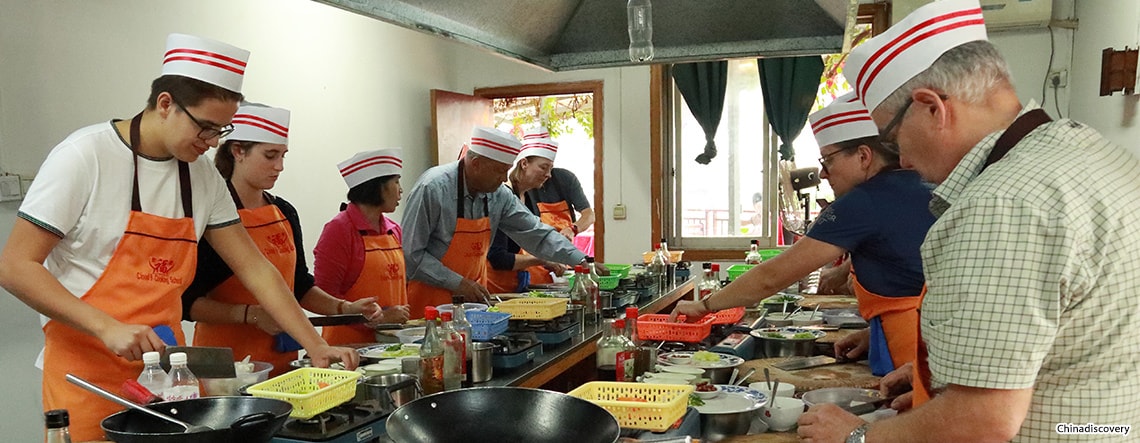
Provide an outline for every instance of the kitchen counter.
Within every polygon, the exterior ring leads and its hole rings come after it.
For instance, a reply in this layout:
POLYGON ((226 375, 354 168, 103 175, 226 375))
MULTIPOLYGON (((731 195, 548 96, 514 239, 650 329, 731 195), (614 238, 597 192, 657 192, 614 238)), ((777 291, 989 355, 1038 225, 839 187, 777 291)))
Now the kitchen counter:
MULTIPOLYGON (((512 369, 495 369, 491 381, 476 384, 475 387, 494 386, 512 386, 538 388, 542 387, 558 376, 569 370, 596 353, 596 342, 601 336, 603 323, 592 325, 583 325, 582 333, 572 336, 568 341, 551 348, 544 348, 542 356, 537 356, 533 361, 512 369)), ((668 292, 640 305, 639 310, 640 314, 659 313, 672 306, 679 300, 693 292, 696 278, 690 278, 668 292)))

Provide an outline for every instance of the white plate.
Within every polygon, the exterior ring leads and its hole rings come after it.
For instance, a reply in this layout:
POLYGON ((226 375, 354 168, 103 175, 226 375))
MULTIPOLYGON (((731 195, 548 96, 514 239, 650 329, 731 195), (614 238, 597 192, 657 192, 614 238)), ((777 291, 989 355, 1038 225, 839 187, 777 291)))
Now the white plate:
POLYGON ((744 387, 729 385, 715 385, 722 394, 722 395, 709 399, 704 400, 705 405, 694 407, 702 414, 723 414, 734 413, 757 410, 763 407, 768 398, 763 393, 744 387))
POLYGON ((658 368, 659 371, 667 373, 681 374, 697 376, 700 376, 704 374, 704 370, 698 367, 687 365, 677 365, 673 366, 662 366, 658 368))
MULTIPOLYGON (((676 366, 689 366, 706 369, 711 368, 731 367, 736 366, 744 362, 742 358, 730 354, 720 353, 716 353, 721 359, 716 362, 704 362, 693 359, 686 365, 673 365, 676 366)), ((669 353, 663 353, 658 356, 658 363, 668 366, 673 364, 669 362, 669 357, 676 355, 685 355, 692 357, 694 351, 680 351, 669 353)))
POLYGON ((815 329, 808 329, 797 327, 780 327, 774 328, 753 329, 750 333, 753 337, 765 339, 804 340, 810 339, 799 339, 791 338, 798 333, 810 333, 815 337, 809 340, 812 340, 824 337, 826 332, 815 329), (779 334, 782 338, 771 337, 767 334, 779 334))
POLYGON ((401 349, 417 349, 417 355, 403 356, 399 357, 395 354, 387 351, 387 348, 396 344, 385 344, 373 345, 357 349, 358 353, 363 357, 376 359, 409 358, 418 358, 418 350, 420 346, 419 344, 405 344, 401 344, 401 349))

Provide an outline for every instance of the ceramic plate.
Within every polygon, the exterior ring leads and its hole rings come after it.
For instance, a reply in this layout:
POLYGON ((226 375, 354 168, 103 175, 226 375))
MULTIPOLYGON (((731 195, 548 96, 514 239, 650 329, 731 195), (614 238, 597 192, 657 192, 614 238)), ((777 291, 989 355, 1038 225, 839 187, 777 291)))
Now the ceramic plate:
POLYGON ((698 367, 687 365, 676 365, 672 366, 663 366, 658 369, 661 371, 667 373, 684 374, 691 375, 700 376, 704 374, 704 370, 698 367))
POLYGON ((826 332, 814 329, 808 329, 796 327, 780 327, 778 328, 771 328, 755 329, 751 331, 751 335, 758 338, 773 338, 793 340, 798 340, 793 337, 797 334, 808 333, 814 336, 810 339, 816 339, 824 337, 826 332))
POLYGON ((397 344, 378 344, 357 349, 358 353, 363 357, 376 359, 407 358, 418 357, 419 344, 400 344, 400 350, 396 351, 390 351, 387 349, 397 344), (404 353, 400 353, 404 350, 414 350, 416 354, 410 355, 404 353))
POLYGON ((724 414, 741 412, 760 409, 766 402, 767 398, 765 394, 755 390, 745 387, 730 385, 715 385, 722 394, 713 398, 704 400, 704 405, 695 407, 701 414, 724 414))
MULTIPOLYGON (((675 365, 678 366, 690 366, 700 368, 713 368, 730 367, 737 366, 745 361, 741 358, 730 354, 718 353, 713 353, 720 357, 719 361, 711 362, 700 361, 693 359, 686 365, 675 365)), ((696 352, 688 351, 679 351, 670 353, 663 353, 658 356, 658 363, 668 366, 674 365, 669 362, 669 357, 675 355, 687 356, 691 357, 696 352)))

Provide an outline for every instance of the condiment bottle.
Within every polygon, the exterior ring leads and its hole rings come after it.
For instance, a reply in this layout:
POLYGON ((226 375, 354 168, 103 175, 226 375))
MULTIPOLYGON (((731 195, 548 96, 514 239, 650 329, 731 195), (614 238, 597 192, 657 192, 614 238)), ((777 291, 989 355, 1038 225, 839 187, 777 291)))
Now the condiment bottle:
POLYGON ((602 336, 597 342, 597 348, 596 363, 598 380, 607 381, 616 381, 616 359, 617 353, 623 350, 622 345, 622 341, 616 339, 615 328, 614 324, 616 319, 617 309, 612 307, 603 308, 602 313, 604 324, 602 328, 602 336))
POLYGON ((759 252, 759 244, 758 240, 752 239, 750 245, 750 250, 746 253, 745 262, 747 264, 751 264, 756 265, 762 263, 762 258, 759 252))
POLYGON ((443 349, 444 361, 443 378, 445 390, 454 390, 460 388, 465 377, 466 368, 465 362, 466 346, 462 335, 452 328, 452 312, 445 312, 440 313, 442 319, 441 326, 438 331, 443 349))
POLYGON ((200 389, 198 380, 187 366, 187 357, 185 353, 178 352, 170 354, 169 358, 171 366, 170 377, 170 387, 164 391, 163 395, 164 401, 173 401, 195 399, 200 397, 200 389))
POLYGON ((145 387, 153 394, 160 397, 164 396, 164 391, 171 386, 171 381, 169 376, 165 370, 160 366, 160 353, 152 351, 144 353, 143 357, 144 367, 137 379, 138 383, 145 387))
POLYGON ((637 348, 624 333, 625 329, 625 320, 618 319, 614 322, 615 340, 620 341, 620 350, 617 352, 615 362, 616 381, 623 382, 631 382, 635 381, 636 371, 636 358, 637 348))
POLYGON ((445 360, 443 346, 441 342, 436 323, 438 312, 435 307, 429 306, 425 308, 425 333, 420 350, 420 384, 424 395, 430 395, 444 391, 444 368, 445 360))
POLYGON ((57 409, 44 412, 46 430, 44 443, 71 443, 71 439, 69 431, 69 412, 65 409, 57 409))

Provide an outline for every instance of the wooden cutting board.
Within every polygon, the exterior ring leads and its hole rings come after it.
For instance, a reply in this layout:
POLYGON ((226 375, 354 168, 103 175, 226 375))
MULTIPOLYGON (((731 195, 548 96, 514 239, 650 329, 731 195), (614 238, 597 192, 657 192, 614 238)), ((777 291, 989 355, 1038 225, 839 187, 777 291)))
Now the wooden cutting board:
POLYGON ((840 329, 836 331, 827 331, 825 336, 817 339, 815 343, 832 345, 847 336, 860 331, 860 329, 840 329))
POLYGON ((817 304, 820 309, 830 309, 857 308, 857 302, 856 298, 852 296, 832 295, 805 295, 804 298, 795 303, 805 309, 814 309, 817 304))
POLYGON ((864 363, 843 363, 791 371, 785 371, 772 366, 777 363, 789 360, 788 357, 750 360, 742 363, 739 369, 742 373, 754 368, 758 370, 750 379, 762 381, 764 368, 768 368, 772 378, 791 383, 795 385, 797 394, 822 388, 839 387, 851 387, 875 389, 879 386, 879 377, 872 375, 869 366, 864 363))

